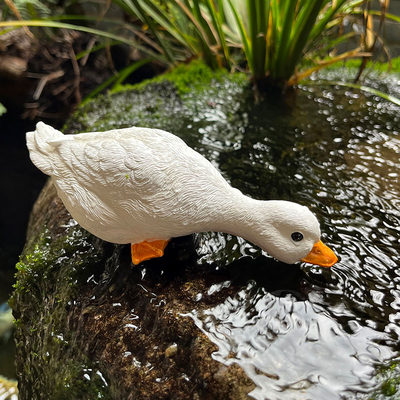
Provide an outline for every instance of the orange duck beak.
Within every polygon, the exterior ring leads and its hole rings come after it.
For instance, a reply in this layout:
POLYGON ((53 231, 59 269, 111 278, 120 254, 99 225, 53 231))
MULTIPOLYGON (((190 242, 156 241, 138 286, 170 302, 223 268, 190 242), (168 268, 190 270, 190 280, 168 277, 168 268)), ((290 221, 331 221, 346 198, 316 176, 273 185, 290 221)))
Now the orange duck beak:
POLYGON ((331 249, 320 241, 315 243, 312 249, 308 255, 301 260, 301 261, 317 265, 324 267, 330 267, 334 265, 338 261, 337 257, 331 249))

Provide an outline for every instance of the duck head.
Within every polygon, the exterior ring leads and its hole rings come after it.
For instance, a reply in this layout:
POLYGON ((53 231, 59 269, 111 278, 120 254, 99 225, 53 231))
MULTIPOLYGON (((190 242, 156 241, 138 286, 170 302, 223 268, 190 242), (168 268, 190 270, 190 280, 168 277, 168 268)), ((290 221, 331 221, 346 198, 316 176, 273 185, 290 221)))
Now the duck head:
POLYGON ((325 267, 330 267, 336 263, 338 259, 332 250, 321 242, 320 237, 321 233, 318 221, 314 214, 306 207, 293 202, 283 201, 266 201, 259 204, 258 213, 259 217, 258 230, 258 237, 255 241, 258 246, 280 261, 290 264, 302 261, 325 267))

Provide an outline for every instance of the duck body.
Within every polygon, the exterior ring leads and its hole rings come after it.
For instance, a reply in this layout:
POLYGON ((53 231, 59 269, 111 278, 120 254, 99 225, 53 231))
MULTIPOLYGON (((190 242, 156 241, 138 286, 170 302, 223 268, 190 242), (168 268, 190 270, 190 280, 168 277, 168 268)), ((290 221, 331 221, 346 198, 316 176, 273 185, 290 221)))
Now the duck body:
MULTIPOLYGON (((123 244, 164 239, 204 231, 206 226, 216 229, 215 224, 221 199, 230 199, 233 193, 237 196, 239 192, 229 186, 218 171, 203 157, 189 147, 178 137, 167 132, 159 130, 133 127, 111 131, 59 136, 57 131, 49 133, 56 135, 46 139, 41 147, 40 138, 34 148, 34 137, 28 140, 32 160, 44 172, 52 177, 59 196, 74 219, 84 228, 106 241, 123 244), (36 155, 35 151, 43 147, 47 154, 46 165, 40 165, 43 153, 36 155)), ((36 131, 54 129, 39 125, 36 131)))
POLYGON ((134 127, 107 131, 65 135, 40 121, 35 131, 27 133, 27 144, 32 162, 43 172, 52 177, 59 196, 74 219, 85 229, 104 240, 115 243, 131 243, 152 242, 204 231, 220 231, 241 236, 259 246, 273 256, 284 262, 291 263, 298 261, 309 253, 320 236, 319 224, 315 217, 306 207, 287 201, 261 201, 252 199, 231 186, 208 160, 186 145, 183 140, 168 132, 156 129, 134 127), (290 247, 285 241, 293 232, 301 232, 303 238, 301 246, 305 248, 299 251, 299 244, 289 240, 290 247))

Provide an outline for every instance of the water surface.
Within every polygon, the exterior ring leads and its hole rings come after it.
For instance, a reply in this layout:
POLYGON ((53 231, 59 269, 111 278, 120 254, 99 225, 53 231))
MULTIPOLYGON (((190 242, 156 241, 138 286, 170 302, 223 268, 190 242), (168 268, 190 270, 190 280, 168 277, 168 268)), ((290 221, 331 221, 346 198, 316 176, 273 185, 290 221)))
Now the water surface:
MULTIPOLYGON (((187 124, 188 131, 181 136, 193 138, 192 145, 214 162, 233 186, 256 198, 267 199, 286 199, 306 205, 317 215, 321 223, 323 238, 339 256, 339 262, 329 270, 303 264, 301 274, 295 274, 285 282, 268 280, 268 270, 243 279, 242 289, 218 305, 200 313, 193 309, 189 314, 199 327, 219 348, 212 356, 225 365, 239 364, 256 385, 250 397, 269 400, 367 398, 380 382, 377 366, 388 365, 399 357, 400 319, 400 159, 399 108, 378 98, 350 90, 302 86, 293 102, 265 101, 255 105, 244 100, 231 116, 222 99, 214 98, 215 114, 208 110, 187 124)), ((242 240, 219 234, 206 234, 201 237, 198 252, 204 262, 214 262, 222 268, 231 261, 242 257, 240 271, 250 271, 256 262, 261 269, 260 251, 242 240)), ((399 78, 381 80, 382 88, 399 96, 399 78)), ((233 282, 229 276, 223 285, 209 290, 221 290, 233 282)), ((275 268, 280 269, 283 265, 275 261, 275 268)), ((199 297, 205 298, 208 293, 200 293, 199 297)))

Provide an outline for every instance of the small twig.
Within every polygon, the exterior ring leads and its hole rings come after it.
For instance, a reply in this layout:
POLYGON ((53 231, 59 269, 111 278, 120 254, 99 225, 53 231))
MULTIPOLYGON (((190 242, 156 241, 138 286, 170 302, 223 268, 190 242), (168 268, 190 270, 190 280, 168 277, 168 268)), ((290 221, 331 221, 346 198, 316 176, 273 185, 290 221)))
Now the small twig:
POLYGON ((39 103, 37 102, 27 102, 29 103, 24 103, 24 108, 29 109, 37 109, 39 107, 39 103))
MULTIPOLYGON (((370 7, 371 9, 370 2, 364 3, 365 8, 364 13, 364 18, 363 22, 364 28, 364 45, 367 51, 371 53, 375 47, 378 40, 378 37, 382 32, 384 25, 385 18, 388 6, 389 6, 389 0, 384 0, 380 2, 381 6, 381 12, 378 29, 374 32, 373 25, 373 17, 370 13, 370 7)), ((364 57, 360 66, 357 74, 353 82, 357 83, 366 67, 367 63, 371 57, 364 57)))
POLYGON ((46 76, 47 76, 47 74, 31 72, 26 72, 25 75, 25 77, 36 79, 40 79, 46 76))
POLYGON ((117 74, 118 72, 115 67, 112 57, 111 53, 110 46, 107 44, 105 48, 105 52, 107 60, 109 64, 110 68, 114 74, 117 74))
POLYGON ((104 9, 102 11, 101 10, 97 19, 97 22, 99 22, 104 18, 108 11, 111 6, 112 2, 112 0, 107 0, 104 9))
POLYGON ((28 118, 32 120, 38 118, 38 117, 42 118, 53 119, 61 119, 65 118, 65 112, 57 112, 53 113, 45 112, 45 111, 50 105, 50 103, 46 103, 41 105, 37 102, 33 103, 25 103, 24 106, 25 110, 22 116, 23 119, 28 118))
MULTIPOLYGON (((15 5, 12 0, 5 0, 5 2, 14 14, 19 21, 23 21, 23 19, 18 9, 15 5)), ((34 36, 27 26, 23 26, 23 28, 26 34, 32 39, 34 39, 34 36)))
POLYGON ((70 85, 70 82, 68 81, 63 84, 59 85, 51 92, 53 96, 57 96, 61 93, 65 91, 70 85))
POLYGON ((54 57, 51 55, 46 47, 45 46, 42 50, 41 54, 53 65, 54 61, 54 57))
POLYGON ((74 81, 75 97, 77 103, 79 104, 81 101, 81 96, 79 88, 80 84, 80 69, 78 63, 76 59, 76 55, 73 49, 72 45, 71 44, 69 54, 70 52, 70 57, 74 72, 75 77, 74 81))
POLYGON ((33 95, 33 100, 38 100, 46 84, 50 81, 58 78, 64 75, 64 71, 63 70, 59 70, 51 73, 40 78, 39 82, 33 95))
POLYGON ((75 87, 73 82, 71 86, 71 81, 68 81, 66 86, 61 96, 60 95, 60 100, 64 101, 65 103, 71 97, 75 90, 75 87))
POLYGON ((92 37, 89 41, 87 46, 86 49, 87 54, 82 58, 80 62, 81 66, 85 66, 86 64, 92 49, 95 44, 97 39, 94 37, 92 37))

